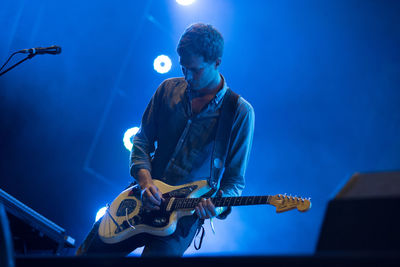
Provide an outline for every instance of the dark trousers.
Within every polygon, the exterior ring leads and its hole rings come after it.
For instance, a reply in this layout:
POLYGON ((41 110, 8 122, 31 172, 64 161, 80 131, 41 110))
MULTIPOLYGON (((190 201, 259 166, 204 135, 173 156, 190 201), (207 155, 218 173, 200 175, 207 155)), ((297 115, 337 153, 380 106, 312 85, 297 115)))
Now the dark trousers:
POLYGON ((78 249, 75 255, 99 255, 103 256, 107 254, 115 256, 125 256, 140 247, 145 246, 141 256, 144 257, 182 257, 184 253, 190 245, 196 233, 196 230, 202 225, 196 215, 182 217, 179 221, 175 232, 171 235, 164 237, 156 236, 145 233, 139 234, 121 242, 114 244, 107 244, 101 241, 98 235, 98 229, 101 220, 97 221, 93 226, 87 237, 78 249))

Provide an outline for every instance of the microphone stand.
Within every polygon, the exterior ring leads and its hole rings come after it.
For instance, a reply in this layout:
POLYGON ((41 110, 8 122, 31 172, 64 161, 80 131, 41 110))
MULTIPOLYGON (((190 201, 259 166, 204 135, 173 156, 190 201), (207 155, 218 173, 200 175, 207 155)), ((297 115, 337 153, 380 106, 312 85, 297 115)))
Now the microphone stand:
MULTIPOLYGON (((36 53, 34 54, 30 54, 25 58, 21 60, 9 68, 4 71, 0 73, 0 77, 1 76, 7 72, 14 68, 23 62, 34 57, 36 54, 36 53)), ((15 54, 20 53, 18 52, 14 52, 9 58, 6 62, 0 69, 1 70, 15 54)))

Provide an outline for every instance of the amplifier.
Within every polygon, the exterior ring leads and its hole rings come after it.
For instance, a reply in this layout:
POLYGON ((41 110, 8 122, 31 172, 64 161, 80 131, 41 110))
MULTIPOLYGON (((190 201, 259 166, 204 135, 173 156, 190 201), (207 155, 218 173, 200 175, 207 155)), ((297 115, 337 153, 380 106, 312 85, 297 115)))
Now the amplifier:
POLYGON ((388 172, 355 173, 328 204, 316 249, 316 253, 335 252, 393 252, 400 253, 400 230, 398 220, 398 214, 400 203, 400 172, 391 171, 388 172))

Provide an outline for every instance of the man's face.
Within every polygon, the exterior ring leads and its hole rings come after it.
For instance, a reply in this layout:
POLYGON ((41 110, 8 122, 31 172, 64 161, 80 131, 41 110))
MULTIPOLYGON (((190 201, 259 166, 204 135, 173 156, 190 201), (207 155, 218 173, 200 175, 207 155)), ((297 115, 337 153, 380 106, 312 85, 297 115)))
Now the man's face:
POLYGON ((205 62, 203 56, 199 55, 190 54, 186 55, 182 55, 180 58, 180 62, 185 79, 193 91, 194 90, 198 90, 202 89, 206 87, 215 79, 216 75, 219 75, 217 68, 216 62, 205 62))

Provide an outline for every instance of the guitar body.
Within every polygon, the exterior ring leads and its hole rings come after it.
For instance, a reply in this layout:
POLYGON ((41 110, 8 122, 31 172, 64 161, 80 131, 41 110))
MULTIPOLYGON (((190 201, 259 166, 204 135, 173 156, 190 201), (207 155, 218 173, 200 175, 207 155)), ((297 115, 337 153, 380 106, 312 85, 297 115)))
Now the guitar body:
POLYGON ((140 196, 140 187, 136 185, 128 188, 118 195, 116 199, 112 202, 104 216, 102 217, 98 231, 99 236, 102 241, 109 244, 118 243, 141 233, 146 233, 158 236, 166 236, 170 235, 175 231, 178 220, 182 217, 192 215, 195 209, 183 209, 171 210, 167 208, 169 201, 175 198, 198 198, 208 193, 212 190, 209 186, 206 180, 202 180, 178 186, 171 186, 158 180, 154 180, 155 184, 161 192, 165 201, 161 205, 160 211, 148 211, 143 208, 140 196))

